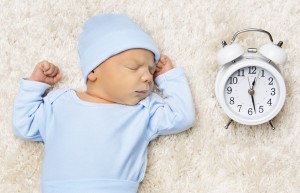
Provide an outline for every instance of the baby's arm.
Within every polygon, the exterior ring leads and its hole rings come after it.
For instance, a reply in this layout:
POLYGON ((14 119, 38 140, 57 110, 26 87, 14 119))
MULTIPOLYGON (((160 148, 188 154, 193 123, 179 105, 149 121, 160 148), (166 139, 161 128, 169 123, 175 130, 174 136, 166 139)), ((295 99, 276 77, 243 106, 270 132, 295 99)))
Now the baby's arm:
POLYGON ((22 79, 19 93, 15 100, 13 114, 13 130, 16 135, 24 139, 34 141, 43 141, 44 132, 41 128, 41 123, 43 123, 45 119, 46 113, 43 95, 50 85, 58 82, 61 76, 58 67, 46 61, 44 61, 37 64, 31 75, 29 79, 22 79))
POLYGON ((150 107, 150 117, 151 117, 149 125, 150 133, 150 140, 154 139, 157 135, 164 135, 176 133, 180 132, 193 126, 195 119, 195 109, 190 89, 184 72, 182 68, 173 68, 172 62, 170 60, 167 56, 162 55, 157 67, 155 81, 158 87, 163 95, 163 99, 154 94, 151 98, 150 107))

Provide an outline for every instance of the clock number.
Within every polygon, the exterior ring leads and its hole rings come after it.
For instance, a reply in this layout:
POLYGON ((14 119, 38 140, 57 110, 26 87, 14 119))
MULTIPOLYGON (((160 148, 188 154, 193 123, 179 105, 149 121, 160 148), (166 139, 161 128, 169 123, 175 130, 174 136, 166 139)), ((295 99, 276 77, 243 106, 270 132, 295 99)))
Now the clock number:
POLYGON ((252 115, 253 114, 253 110, 254 109, 250 108, 248 110, 248 115, 252 115))
POLYGON ((248 67, 249 69, 249 73, 247 74, 256 74, 256 67, 254 66, 248 67))
POLYGON ((265 71, 263 70, 261 70, 262 75, 261 76, 261 77, 265 77, 265 71))
POLYGON ((237 84, 238 80, 237 77, 229 77, 229 84, 237 84))
POLYGON ((273 78, 271 77, 270 76, 268 80, 270 81, 268 85, 273 85, 273 78))
POLYGON ((232 92, 232 88, 231 87, 227 87, 227 94, 231 94, 232 92))
POLYGON ((237 106, 239 110, 240 113, 242 106, 243 105, 237 105, 237 106))
POLYGON ((230 97, 230 100, 229 102, 232 106, 234 103, 234 97, 230 97))
POLYGON ((271 88, 271 94, 273 97, 276 93, 275 92, 275 88, 271 88))
POLYGON ((270 105, 268 106, 272 106, 272 102, 270 98, 267 103, 268 104, 270 105))
POLYGON ((263 106, 259 106, 259 113, 263 113, 264 111, 263 106))
POLYGON ((238 76, 244 76, 244 69, 239 69, 238 72, 238 76))

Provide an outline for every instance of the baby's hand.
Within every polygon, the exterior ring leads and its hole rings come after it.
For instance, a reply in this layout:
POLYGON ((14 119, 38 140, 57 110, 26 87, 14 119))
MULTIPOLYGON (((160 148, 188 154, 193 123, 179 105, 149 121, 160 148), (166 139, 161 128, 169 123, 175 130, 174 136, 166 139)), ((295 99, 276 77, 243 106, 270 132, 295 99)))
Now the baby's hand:
POLYGON ((48 62, 49 61, 43 61, 39 63, 38 63, 32 73, 29 79, 30 80, 42 82, 47 84, 52 85, 56 83, 61 79, 61 75, 58 67, 53 64, 48 62))
POLYGON ((172 63, 170 59, 165 55, 161 54, 160 60, 159 61, 156 66, 156 69, 154 74, 154 78, 155 78, 160 75, 174 68, 172 63))

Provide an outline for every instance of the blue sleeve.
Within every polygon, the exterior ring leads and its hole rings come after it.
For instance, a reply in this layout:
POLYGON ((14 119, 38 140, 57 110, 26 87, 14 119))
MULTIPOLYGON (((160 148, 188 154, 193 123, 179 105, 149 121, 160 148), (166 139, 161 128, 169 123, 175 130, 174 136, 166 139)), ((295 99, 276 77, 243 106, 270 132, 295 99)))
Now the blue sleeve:
POLYGON ((190 89, 184 72, 182 68, 175 68, 157 77, 155 81, 163 96, 161 97, 153 93, 149 98, 149 109, 150 113, 149 130, 149 134, 148 134, 150 141, 160 135, 165 135, 178 133, 183 131, 193 126, 195 119, 195 109, 190 89))
POLYGON ((42 96, 45 92, 50 86, 50 85, 44 83, 33 81, 22 79, 19 92, 15 100, 13 111, 13 119, 12 117, 13 125, 13 130, 16 136, 26 140, 35 141, 43 141, 44 132, 40 129, 39 122, 43 121, 38 119, 44 118, 43 111, 44 101, 42 96))

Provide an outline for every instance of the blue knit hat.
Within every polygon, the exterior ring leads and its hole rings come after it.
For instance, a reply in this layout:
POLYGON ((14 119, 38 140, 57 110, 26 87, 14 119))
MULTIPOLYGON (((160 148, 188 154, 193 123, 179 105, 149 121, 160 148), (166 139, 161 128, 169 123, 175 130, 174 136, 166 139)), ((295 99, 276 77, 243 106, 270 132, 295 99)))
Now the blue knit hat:
POLYGON ((131 20, 127 15, 123 14, 103 14, 101 15, 97 15, 92 17, 85 22, 83 29, 80 35, 78 46, 78 50, 80 58, 80 64, 84 80, 86 84, 87 78, 89 73, 100 64, 112 56, 127 50, 135 48, 141 48, 146 49, 154 53, 155 64, 159 61, 160 55, 159 51, 155 45, 151 37, 140 27, 131 20))

